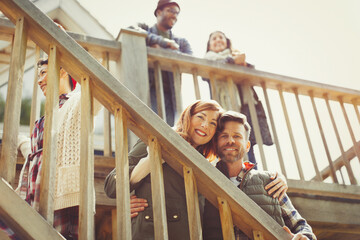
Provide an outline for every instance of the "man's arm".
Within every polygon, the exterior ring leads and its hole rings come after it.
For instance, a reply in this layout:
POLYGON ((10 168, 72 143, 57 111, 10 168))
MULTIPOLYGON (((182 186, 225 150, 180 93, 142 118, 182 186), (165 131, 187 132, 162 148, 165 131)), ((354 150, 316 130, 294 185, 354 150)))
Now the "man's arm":
POLYGON ((317 239, 314 233, 313 232, 311 227, 295 208, 292 203, 289 197, 288 197, 286 193, 284 197, 280 202, 281 209, 282 213, 282 216, 286 226, 290 229, 293 234, 301 234, 305 236, 309 239, 311 240, 315 240, 317 239))

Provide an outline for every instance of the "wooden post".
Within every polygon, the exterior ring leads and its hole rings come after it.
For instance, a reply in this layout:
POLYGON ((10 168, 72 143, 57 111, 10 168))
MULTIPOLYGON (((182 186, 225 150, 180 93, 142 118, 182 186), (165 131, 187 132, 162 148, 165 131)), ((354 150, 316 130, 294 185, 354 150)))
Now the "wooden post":
MULTIPOLYGON (((119 61, 116 62, 116 68, 114 73, 121 82, 134 94, 143 102, 150 106, 151 106, 150 97, 149 81, 148 70, 147 49, 145 41, 147 34, 139 32, 135 30, 127 29, 121 29, 118 40, 120 40, 121 44, 121 53, 119 61)), ((129 146, 133 146, 138 138, 133 134, 129 131, 128 136, 129 146)))
POLYGON ((34 77, 33 90, 31 107, 30 120, 30 136, 31 136, 34 126, 36 119, 38 119, 40 116, 40 112, 41 108, 40 103, 40 94, 38 83, 38 79, 37 62, 39 61, 40 57, 40 50, 39 46, 36 46, 35 55, 34 73, 34 77))
POLYGON ((116 213, 117 209, 115 208, 111 210, 112 224, 112 240, 116 240, 117 238, 117 211, 116 213))
POLYGON ((282 106, 286 122, 290 139, 294 153, 295 159, 296 161, 299 174, 301 180, 304 180, 304 176, 297 149, 296 144, 293 133, 291 125, 289 116, 287 110, 285 102, 283 95, 282 87, 280 84, 278 87, 278 90, 282 106))
POLYGON ((287 177, 286 169, 284 163, 284 161, 282 155, 279 141, 275 125, 275 122, 273 117, 270 103, 267 91, 266 90, 266 86, 265 82, 262 82, 261 84, 263 91, 264 96, 266 103, 269 117, 272 129, 273 137, 277 151, 278 156, 280 165, 281 167, 282 174, 286 177, 287 177))
POLYGON ((311 99, 312 104, 315 115, 318 125, 321 136, 325 150, 331 171, 331 176, 334 182, 334 183, 338 183, 338 181, 333 164, 329 150, 327 144, 325 136, 323 130, 319 115, 317 109, 316 105, 314 100, 313 91, 309 91, 309 95, 311 99))
POLYGON ((57 112, 59 105, 59 85, 60 69, 57 48, 55 45, 50 45, 48 61, 48 70, 46 94, 45 114, 44 135, 42 168, 41 173, 40 196, 39 212, 52 226, 53 220, 53 200, 55 184, 56 163, 57 149, 57 134, 55 124, 57 112))
POLYGON ((192 71, 193 75, 194 88, 196 100, 198 100, 202 97, 200 97, 200 92, 198 80, 198 76, 197 69, 193 69, 192 71))
POLYGON ((145 44, 145 40, 146 34, 134 30, 128 29, 121 29, 118 40, 120 40, 121 44, 121 54, 120 59, 117 63, 116 70, 116 75, 125 86, 141 100, 145 103, 148 103, 149 99, 149 87, 148 70, 147 53, 147 49, 145 44))
POLYGON ((236 85, 235 85, 231 76, 228 76, 227 79, 227 83, 228 93, 230 98, 231 108, 230 110, 237 111, 237 113, 240 109, 237 103, 236 99, 236 94, 238 91, 236 85))
MULTIPOLYGON (((354 98, 352 101, 354 108, 354 110, 356 114, 359 124, 360 124, 360 113, 355 100, 354 98)), ((360 159, 359 160, 360 162, 360 159)))
POLYGON ((259 122, 258 121, 257 114, 255 106, 254 97, 253 99, 251 88, 249 84, 245 82, 242 87, 244 96, 244 101, 247 101, 249 107, 249 111, 251 116, 252 124, 252 131, 254 131, 254 133, 257 145, 258 145, 261 157, 263 168, 264 170, 268 170, 267 165, 263 147, 263 142, 260 130, 259 122))
POLYGON ((213 100, 219 101, 217 91, 217 83, 216 78, 214 73, 210 73, 210 80, 209 78, 210 86, 211 96, 213 100))
POLYGON ((157 105, 157 111, 159 116, 166 122, 166 114, 164 98, 164 93, 163 82, 160 64, 158 63, 160 62, 156 61, 154 63, 154 71, 156 95, 157 105))
POLYGON ((164 186, 163 173, 161 151, 161 147, 156 137, 151 136, 148 138, 149 148, 149 152, 151 164, 151 185, 152 199, 153 209, 154 231, 154 235, 155 239, 168 239, 168 235, 167 222, 165 197, 164 186))
POLYGON ((307 126, 304 116, 300 100, 298 95, 298 91, 296 87, 292 90, 294 91, 297 103, 297 104, 301 118, 307 141, 309 149, 316 175, 316 179, 319 181, 322 181, 316 160, 314 152, 312 146, 311 142, 310 137, 307 126))
POLYGON ((218 203, 219 212, 221 221, 222 231, 223 235, 223 239, 231 239, 235 240, 234 229, 234 228, 231 211, 230 207, 227 201, 224 199, 220 197, 217 197, 218 203))
POLYGON ((339 132, 337 128, 333 114, 329 103, 329 99, 327 94, 325 94, 324 97, 328 111, 333 127, 336 137, 341 153, 342 159, 345 167, 346 167, 349 177, 351 183, 355 185, 357 184, 352 170, 349 162, 346 158, 345 153, 341 140, 339 132))
POLYGON ((195 177, 191 168, 184 166, 183 169, 184 181, 185 185, 186 197, 188 217, 189 226, 190 238, 192 240, 202 239, 202 232, 199 205, 197 186, 195 177))
POLYGON ((263 236, 262 232, 254 230, 253 232, 253 236, 254 240, 264 240, 264 236, 263 236))
POLYGON ((345 109, 343 101, 341 97, 339 97, 339 102, 341 106, 342 111, 347 125, 348 129, 349 132, 353 143, 355 153, 359 161, 360 161, 360 151, 358 147, 357 146, 356 138, 355 137, 352 129, 351 126, 348 116, 345 109))
MULTIPOLYGON (((111 128, 111 114, 105 107, 103 111, 104 123, 104 156, 112 156, 112 147, 111 128)), ((102 66, 103 65, 109 72, 109 52, 103 52, 102 66)))
POLYGON ((27 29, 24 17, 19 17, 16 22, 15 33, 13 41, 12 52, 10 63, 9 75, 6 105, 5 103, 4 121, 2 141, 2 145, 0 165, 0 176, 4 178, 10 185, 14 185, 16 167, 17 149, 17 140, 19 132, 20 113, 21 109, 22 89, 24 69, 27 41, 27 29))
POLYGON ((116 148, 115 152, 116 170, 116 201, 117 211, 116 209, 117 217, 117 230, 116 235, 118 240, 123 239, 131 239, 131 230, 130 207, 129 170, 128 154, 127 129, 127 117, 125 111, 122 107, 116 109, 114 116, 115 118, 115 144, 116 148))
POLYGON ((173 68, 173 74, 174 84, 175 94, 176 106, 175 123, 178 118, 179 118, 182 111, 182 105, 181 86, 181 73, 178 65, 174 65, 173 68))
POLYGON ((94 229, 94 212, 95 208, 94 195, 94 161, 93 138, 94 112, 93 99, 89 76, 83 76, 81 82, 81 131, 80 162, 80 197, 79 220, 79 239, 88 240, 94 239, 95 230, 94 229))

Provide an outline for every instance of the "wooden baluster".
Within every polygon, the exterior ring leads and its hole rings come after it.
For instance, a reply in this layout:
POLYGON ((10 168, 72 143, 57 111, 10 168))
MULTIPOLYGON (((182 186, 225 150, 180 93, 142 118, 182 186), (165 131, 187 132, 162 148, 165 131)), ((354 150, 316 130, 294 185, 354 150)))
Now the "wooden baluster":
POLYGON ((175 123, 181 114, 182 110, 182 105, 181 86, 181 73, 178 65, 174 65, 172 69, 173 69, 174 86, 175 92, 176 108, 175 121, 175 123))
POLYGON ((13 40, 12 51, 10 62, 9 76, 7 94, 7 98, 5 106, 4 119, 1 156, 0 167, 0 176, 4 178, 10 185, 14 185, 16 168, 17 148, 17 140, 19 132, 20 113, 21 109, 22 89, 24 69, 27 41, 27 29, 24 17, 19 17, 16 22, 15 33, 13 40))
POLYGON ((37 63, 40 58, 40 50, 39 46, 36 46, 35 55, 34 73, 34 77, 33 90, 31 107, 30 120, 30 137, 33 131, 35 122, 40 116, 40 108, 41 110, 40 102, 40 93, 38 83, 38 73, 37 68, 38 70, 37 63))
POLYGON ((56 45, 50 45, 48 60, 48 70, 46 94, 45 113, 44 133, 43 154, 41 175, 40 196, 39 212, 52 226, 53 220, 53 200, 55 184, 56 163, 57 149, 57 133, 55 124, 57 112, 59 105, 59 83, 60 73, 59 58, 56 45))
POLYGON ((264 240, 264 236, 263 236, 262 232, 254 230, 253 232, 253 236, 254 240, 264 240))
POLYGON ((167 222, 165 198, 164 187, 163 173, 161 151, 161 147, 156 137, 151 136, 148 138, 149 148, 149 152, 151 164, 151 170, 150 168, 151 176, 151 187, 152 197, 153 211, 154 229, 154 233, 155 239, 168 239, 168 235, 167 222))
POLYGON ((218 201, 218 205, 221 222, 223 237, 223 239, 231 239, 235 240, 234 230, 234 226, 232 218, 231 210, 229 205, 227 201, 224 199, 220 197, 217 198, 218 201))
POLYGON ((251 116, 252 124, 252 131, 254 131, 256 142, 258 146, 260 153, 261 158, 263 167, 264 170, 268 170, 267 165, 263 147, 263 142, 260 130, 260 128, 257 116, 254 99, 252 95, 252 91, 250 86, 249 84, 245 82, 242 87, 244 96, 244 101, 247 101, 247 103, 249 107, 249 111, 251 116))
POLYGON ((240 108, 237 103, 237 99, 236 94, 238 94, 238 90, 236 86, 233 81, 233 78, 230 76, 228 76, 227 79, 227 84, 228 92, 230 100, 231 109, 230 110, 236 111, 238 112, 240 108))
POLYGON ((193 76, 194 88, 196 100, 199 100, 201 98, 200 95, 200 91, 198 79, 198 74, 197 69, 193 69, 192 72, 193 76))
MULTIPOLYGON (((354 98, 352 101, 356 115, 359 123, 360 125, 360 113, 355 100, 354 98)), ((360 159, 359 160, 360 162, 360 159)))
POLYGON ((190 237, 191 240, 202 239, 202 232, 199 205, 197 186, 195 177, 191 168, 184 166, 183 171, 185 187, 188 217, 190 237))
POLYGON ((316 105, 314 100, 313 91, 309 91, 309 95, 311 99, 312 104, 315 115, 318 125, 321 136, 325 150, 331 171, 331 176, 334 182, 334 183, 338 183, 338 180, 335 171, 328 147, 325 136, 323 130, 319 115, 317 109, 316 105))
POLYGON ((298 108, 301 118, 307 141, 309 149, 316 175, 316 179, 319 181, 322 181, 316 160, 314 152, 312 146, 311 142, 310 137, 307 126, 304 116, 300 100, 298 95, 298 91, 297 88, 294 88, 293 90, 295 94, 296 99, 298 108))
POLYGON ((166 123, 166 112, 165 108, 164 95, 163 82, 161 69, 160 65, 158 61, 155 61, 154 64, 154 68, 155 86, 156 92, 157 108, 158 114, 166 123))
MULTIPOLYGON (((112 147, 111 128, 111 114, 105 107, 103 111, 104 123, 104 156, 112 156, 112 147)), ((107 69, 109 72, 109 52, 103 52, 103 56, 102 63, 103 67, 107 69)))
POLYGON ((94 160, 93 137, 94 118, 93 99, 90 83, 90 79, 89 76, 83 76, 81 80, 81 131, 80 162, 80 192, 79 225, 79 239, 89 240, 94 239, 95 230, 94 229, 94 209, 95 205, 94 198, 94 160))
POLYGON ((130 205, 129 173, 128 150, 127 125, 127 117, 123 108, 119 107, 115 112, 114 116, 115 118, 115 144, 116 148, 115 150, 116 172, 116 201, 117 211, 116 209, 117 217, 117 229, 116 233, 117 239, 131 239, 131 232, 130 205))
POLYGON ((325 94, 324 97, 328 111, 333 127, 336 137, 341 153, 342 159, 345 167, 346 167, 349 177, 351 183, 355 185, 357 184, 352 170, 349 162, 346 158, 345 153, 341 140, 339 132, 336 125, 335 121, 329 102, 328 94, 325 94))
POLYGON ((296 161, 299 174, 301 180, 304 180, 304 177, 302 167, 300 161, 300 160, 297 149, 296 144, 294 137, 287 110, 285 102, 283 95, 282 87, 280 84, 278 87, 278 90, 282 106, 286 122, 288 130, 289 135, 294 153, 295 159, 296 161))
POLYGON ((264 96, 266 103, 269 117, 272 129, 273 136, 274 142, 276 147, 280 165, 281 167, 282 174, 286 177, 287 177, 287 175, 283 159, 282 155, 279 141, 275 125, 275 122, 273 117, 270 103, 267 91, 266 90, 266 86, 265 82, 262 82, 261 84, 263 91, 264 96))
MULTIPOLYGON (((339 97, 339 102, 341 106, 342 111, 347 125, 349 131, 353 144, 355 153, 359 161, 360 161, 360 152, 358 146, 357 148, 357 144, 355 136, 352 130, 350 122, 347 114, 345 109, 343 101, 341 97, 339 97)), ((348 162, 349 162, 349 160, 345 160, 348 162)), ((349 166, 351 169, 350 163, 349 166)))
POLYGON ((216 74, 210 73, 210 77, 209 82, 210 80, 210 86, 211 96, 213 100, 219 101, 217 91, 217 83, 215 75, 216 74))

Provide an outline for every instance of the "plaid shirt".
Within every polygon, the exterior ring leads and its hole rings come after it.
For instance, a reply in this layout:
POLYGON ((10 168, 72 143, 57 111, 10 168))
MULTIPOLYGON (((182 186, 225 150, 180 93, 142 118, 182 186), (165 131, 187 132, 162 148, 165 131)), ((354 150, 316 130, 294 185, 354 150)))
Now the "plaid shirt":
MULTIPOLYGON (((35 210, 39 210, 40 184, 40 174, 43 151, 43 144, 44 124, 45 120, 44 116, 35 122, 35 123, 33 132, 31 136, 31 147, 32 153, 26 158, 19 181, 19 185, 18 192, 19 196, 32 206, 35 210)), ((4 230, 11 239, 19 239, 11 229, 3 222, 2 222, 0 218, 0 229, 4 230)), ((59 108, 61 108, 65 102, 70 98, 66 94, 62 94, 59 98, 59 108)))

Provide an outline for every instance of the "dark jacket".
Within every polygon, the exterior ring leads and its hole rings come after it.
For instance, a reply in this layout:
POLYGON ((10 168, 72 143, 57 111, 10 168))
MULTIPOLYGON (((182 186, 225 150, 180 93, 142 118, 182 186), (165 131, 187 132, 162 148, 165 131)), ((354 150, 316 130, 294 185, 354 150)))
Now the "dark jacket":
MULTIPOLYGON (((269 196, 264 188, 271 181, 270 176, 267 172, 260 172, 249 168, 243 177, 239 186, 240 189, 245 193, 266 212, 277 221, 279 225, 284 226, 284 222, 282 218, 281 209, 280 205, 277 199, 274 199, 270 196, 269 196)), ((203 218, 204 222, 203 236, 205 240, 214 239, 215 240, 223 239, 222 235, 222 231, 220 217, 218 209, 213 206, 210 202, 206 200, 205 203, 204 214, 203 218)), ((222 173, 228 177, 228 170, 226 165, 223 161, 219 161, 216 166, 222 173)), ((237 227, 234 227, 235 234, 237 235, 238 239, 248 239, 246 235, 240 231, 237 227)))
MULTIPOLYGON (((188 217, 187 212, 185 190, 183 178, 165 162, 163 165, 164 184, 166 204, 166 208, 168 229, 169 239, 174 240, 183 240, 190 239, 189 234, 188 217)), ((153 215, 151 191, 151 179, 149 174, 140 182, 134 185, 130 185, 131 190, 135 190, 136 197, 147 199, 149 205, 143 212, 139 212, 138 216, 132 219, 132 233, 133 239, 154 239, 154 232, 153 215)), ((141 159, 147 155, 146 147, 145 143, 138 141, 130 152, 129 155, 129 159, 130 173, 141 159)), ((108 196, 113 198, 116 197, 115 182, 115 168, 107 177, 105 181, 105 191, 108 196)), ((204 198, 199 194, 199 206, 201 217, 204 207, 204 198)))
MULTIPOLYGON (((173 50, 170 48, 168 48, 163 36, 159 35, 156 25, 150 27, 145 24, 138 24, 138 26, 133 28, 140 28, 147 32, 146 43, 147 46, 151 46, 157 44, 161 47, 169 51, 175 52, 181 54, 187 54, 192 55, 192 51, 191 47, 189 43, 185 38, 181 38, 174 35, 170 29, 169 34, 169 39, 174 40, 179 46, 179 50, 173 50)), ((162 72, 163 87, 166 117, 166 122, 171 126, 173 126, 175 121, 175 116, 177 111, 176 107, 175 90, 173 76, 173 72, 163 71, 162 72)), ((149 81, 150 95, 151 107, 154 112, 157 113, 157 104, 156 93, 154 69, 149 68, 149 81)))

